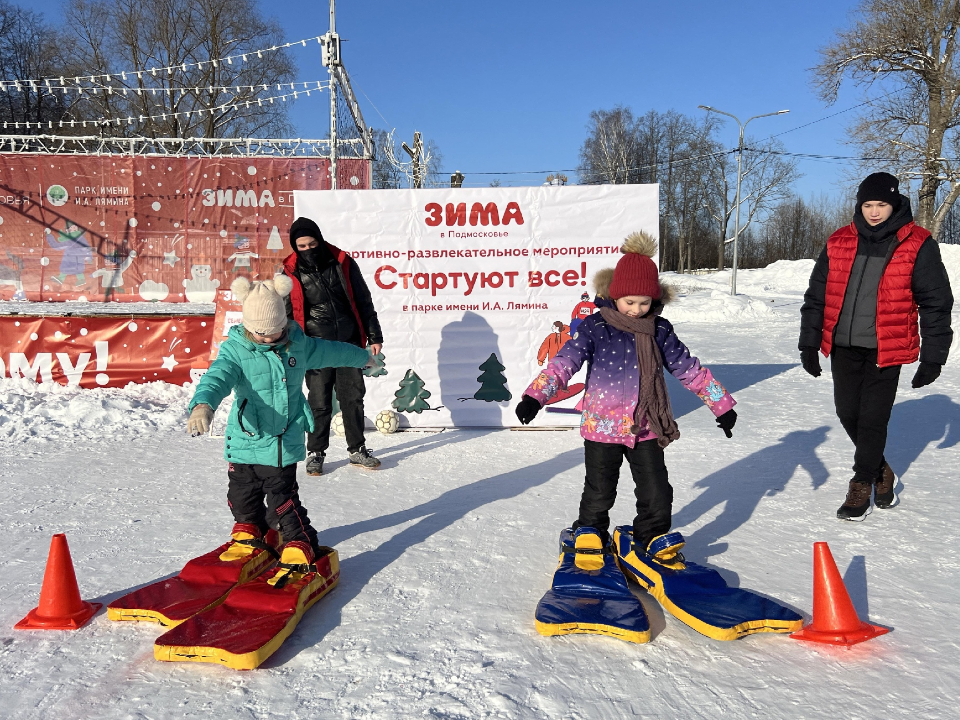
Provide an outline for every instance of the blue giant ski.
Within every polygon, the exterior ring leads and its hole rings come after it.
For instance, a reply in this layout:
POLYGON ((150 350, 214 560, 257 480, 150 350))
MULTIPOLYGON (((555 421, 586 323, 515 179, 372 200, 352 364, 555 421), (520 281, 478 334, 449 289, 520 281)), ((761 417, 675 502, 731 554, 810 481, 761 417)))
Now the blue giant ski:
POLYGON ((538 603, 535 616, 537 629, 540 634, 548 636, 581 633, 601 634, 636 643, 646 643, 651 639, 648 619, 641 603, 630 591, 625 578, 617 564, 613 548, 608 545, 605 549, 595 528, 581 527, 574 533, 569 529, 563 530, 560 537, 560 561, 554 575, 552 587, 538 603))

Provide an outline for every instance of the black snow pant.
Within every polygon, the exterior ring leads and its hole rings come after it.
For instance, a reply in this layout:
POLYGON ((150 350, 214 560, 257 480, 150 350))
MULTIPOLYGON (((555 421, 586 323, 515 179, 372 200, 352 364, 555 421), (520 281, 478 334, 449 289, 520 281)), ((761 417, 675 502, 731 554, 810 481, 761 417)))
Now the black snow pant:
POLYGON ((349 454, 356 452, 365 444, 364 427, 364 411, 363 400, 365 393, 364 377, 360 368, 341 367, 307 371, 305 380, 308 388, 308 403, 313 413, 315 425, 314 431, 307 436, 307 451, 313 453, 325 453, 329 445, 329 437, 332 414, 332 393, 335 385, 338 401, 340 405, 348 450, 349 454))
POLYGON ((585 483, 580 505, 579 517, 573 528, 588 526, 596 528, 604 538, 608 537, 610 524, 609 511, 615 503, 622 459, 627 458, 635 485, 636 515, 633 525, 634 542, 644 550, 653 538, 671 530, 673 489, 669 483, 663 450, 655 440, 639 442, 631 449, 625 445, 585 440, 585 483))
POLYGON ((877 350, 858 347, 835 347, 831 354, 831 368, 833 376, 836 413, 844 429, 855 445, 854 466, 855 480, 871 483, 877 479, 885 462, 884 455, 888 423, 896 396, 901 365, 877 368, 877 350))
POLYGON ((307 542, 316 552, 318 546, 316 532, 311 524, 306 510, 300 502, 296 477, 297 465, 293 464, 281 468, 266 465, 230 463, 228 471, 228 503, 236 522, 256 524, 265 535, 269 527, 279 531, 284 542, 297 541, 307 542))

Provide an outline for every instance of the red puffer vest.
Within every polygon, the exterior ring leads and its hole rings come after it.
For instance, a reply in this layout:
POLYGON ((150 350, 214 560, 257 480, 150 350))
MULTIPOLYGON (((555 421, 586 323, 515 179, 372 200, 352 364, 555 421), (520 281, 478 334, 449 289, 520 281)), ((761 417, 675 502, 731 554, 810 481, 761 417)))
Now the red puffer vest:
MULTIPOLYGON (((898 244, 883 272, 878 289, 876 322, 878 346, 878 367, 884 367, 914 363, 918 359, 920 343, 918 320, 918 308, 912 293, 912 276, 917 253, 921 245, 931 234, 925 229, 910 221, 897 232, 898 244)), ((821 352, 828 357, 833 344, 833 337, 842 307, 858 246, 858 233, 853 223, 835 232, 827 241, 829 270, 827 279, 821 352)))

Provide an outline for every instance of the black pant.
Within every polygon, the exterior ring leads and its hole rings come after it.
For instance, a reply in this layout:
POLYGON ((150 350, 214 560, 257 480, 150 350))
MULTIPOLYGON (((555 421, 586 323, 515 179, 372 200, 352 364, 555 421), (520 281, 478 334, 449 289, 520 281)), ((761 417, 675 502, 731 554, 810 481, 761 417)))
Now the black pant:
POLYGON ((655 440, 639 442, 632 449, 624 445, 585 440, 585 484, 581 500, 578 520, 574 527, 591 526, 606 535, 610 526, 609 511, 615 504, 620 470, 624 456, 627 458, 635 485, 636 507, 637 514, 634 520, 634 542, 644 549, 654 537, 668 532, 671 528, 673 489, 669 483, 663 450, 655 440))
POLYGON ((862 482, 873 482, 879 475, 883 465, 888 423, 896 395, 901 365, 877 368, 877 349, 836 347, 831 354, 831 367, 833 376, 835 405, 838 417, 843 427, 855 446, 854 465, 855 479, 862 482))
POLYGON ((266 465, 231 463, 228 470, 228 503, 236 522, 256 524, 264 534, 271 527, 281 533, 284 543, 296 540, 306 542, 316 550, 317 546, 317 534, 310 523, 306 509, 300 503, 296 478, 297 465, 293 464, 280 468, 266 465))
POLYGON ((365 394, 364 376, 361 369, 349 367, 341 367, 306 371, 306 382, 308 389, 308 401, 314 416, 315 430, 307 436, 307 452, 325 453, 329 445, 329 436, 332 413, 332 394, 335 385, 337 397, 341 410, 348 452, 352 453, 357 451, 365 444, 363 399, 365 394))

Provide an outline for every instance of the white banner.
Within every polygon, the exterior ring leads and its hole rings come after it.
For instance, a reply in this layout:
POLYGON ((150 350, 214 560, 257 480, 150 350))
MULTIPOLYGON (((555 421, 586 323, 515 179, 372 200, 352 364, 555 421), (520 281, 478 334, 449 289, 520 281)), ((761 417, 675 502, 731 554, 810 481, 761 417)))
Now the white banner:
MULTIPOLYGON (((401 413, 401 424, 416 427, 498 427, 519 425, 513 410, 528 385, 571 334, 580 318, 592 313, 592 277, 599 269, 616 266, 623 237, 639 229, 658 236, 658 185, 602 185, 594 186, 418 190, 373 190, 361 192, 296 191, 295 214, 316 220, 328 242, 350 253, 358 264, 371 291, 384 333, 384 374, 367 379, 366 414, 371 422, 379 410, 391 407, 401 413)), ((572 411, 582 395, 583 369, 571 382, 572 396, 551 405, 536 418, 535 425, 577 425, 580 416, 572 411)))

